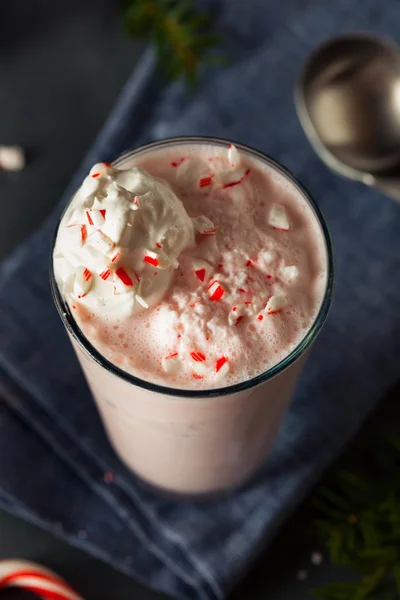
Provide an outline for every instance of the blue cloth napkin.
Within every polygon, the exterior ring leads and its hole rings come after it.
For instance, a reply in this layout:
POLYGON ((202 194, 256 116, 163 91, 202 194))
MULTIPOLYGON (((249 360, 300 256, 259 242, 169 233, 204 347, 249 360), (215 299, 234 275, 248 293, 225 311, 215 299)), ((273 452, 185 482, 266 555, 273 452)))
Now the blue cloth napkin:
POLYGON ((224 69, 206 68, 195 96, 188 94, 179 82, 162 89, 157 81, 152 54, 148 52, 123 91, 120 100, 58 208, 45 225, 0 267, 0 503, 10 511, 40 524, 149 585, 182 599, 219 600, 227 593, 302 498, 398 377, 400 352, 400 206, 376 192, 344 180, 329 172, 314 154, 301 131, 292 102, 293 88, 303 60, 313 47, 327 37, 346 30, 369 29, 377 33, 400 35, 400 3, 390 0, 380 4, 373 0, 288 0, 284 2, 259 0, 227 0, 211 4, 218 14, 217 24, 232 60, 224 69), (47 270, 52 236, 61 208, 93 162, 109 159, 140 142, 179 134, 204 134, 227 137, 262 149, 286 165, 310 188, 328 218, 336 247, 338 277, 335 303, 329 319, 316 344, 273 453, 254 485, 222 499, 202 505, 193 503, 180 504, 162 500, 142 488, 112 453, 68 340, 50 298, 47 270), (103 476, 108 471, 115 475, 112 482, 103 476))

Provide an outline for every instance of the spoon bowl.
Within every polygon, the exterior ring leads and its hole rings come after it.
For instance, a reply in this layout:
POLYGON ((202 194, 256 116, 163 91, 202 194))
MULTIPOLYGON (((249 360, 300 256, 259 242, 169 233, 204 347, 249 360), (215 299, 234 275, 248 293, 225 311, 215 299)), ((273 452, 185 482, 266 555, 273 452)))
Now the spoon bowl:
POLYGON ((300 120, 306 133, 317 152, 328 165, 343 175, 373 185, 377 177, 400 165, 400 50, 394 43, 363 34, 343 36, 331 39, 315 50, 306 61, 295 94, 296 106, 300 120))

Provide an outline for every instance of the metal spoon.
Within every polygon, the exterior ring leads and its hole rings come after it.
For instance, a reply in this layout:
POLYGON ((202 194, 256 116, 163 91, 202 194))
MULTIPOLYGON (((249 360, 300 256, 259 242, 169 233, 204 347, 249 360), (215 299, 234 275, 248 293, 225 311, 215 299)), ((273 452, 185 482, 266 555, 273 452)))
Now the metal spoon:
POLYGON ((362 34, 340 36, 329 40, 312 52, 305 64, 295 94, 295 103, 299 118, 306 133, 315 150, 327 165, 342 175, 360 181, 370 186, 375 186, 394 198, 400 201, 400 48, 393 42, 362 34))

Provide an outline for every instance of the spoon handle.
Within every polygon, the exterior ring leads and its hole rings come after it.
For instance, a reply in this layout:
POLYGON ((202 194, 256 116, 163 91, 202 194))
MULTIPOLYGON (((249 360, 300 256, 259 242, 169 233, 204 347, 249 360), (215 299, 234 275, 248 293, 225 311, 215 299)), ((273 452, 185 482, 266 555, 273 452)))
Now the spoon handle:
POLYGON ((395 200, 400 203, 400 177, 399 176, 391 178, 377 178, 372 185, 372 187, 375 187, 385 195, 395 200))

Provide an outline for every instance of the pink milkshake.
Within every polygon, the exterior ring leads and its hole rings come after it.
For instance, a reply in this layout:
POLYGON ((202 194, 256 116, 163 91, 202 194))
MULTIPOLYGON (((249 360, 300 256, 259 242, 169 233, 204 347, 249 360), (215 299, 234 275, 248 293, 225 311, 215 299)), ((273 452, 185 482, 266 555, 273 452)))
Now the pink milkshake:
POLYGON ((319 212, 299 184, 277 165, 256 151, 217 140, 187 138, 154 143, 122 157, 112 165, 103 162, 94 166, 67 208, 60 223, 53 255, 55 300, 92 391, 111 442, 123 461, 146 482, 161 490, 182 495, 208 494, 238 485, 263 463, 274 441, 308 350, 326 318, 332 294, 332 252, 326 227, 319 212))

